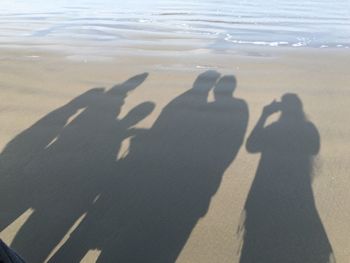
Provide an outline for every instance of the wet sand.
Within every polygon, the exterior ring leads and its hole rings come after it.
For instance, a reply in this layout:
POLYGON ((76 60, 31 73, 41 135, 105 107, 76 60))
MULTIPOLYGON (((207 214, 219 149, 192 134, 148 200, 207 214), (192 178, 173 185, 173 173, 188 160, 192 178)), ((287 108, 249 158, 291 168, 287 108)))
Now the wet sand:
MULTIPOLYGON (((55 189, 55 184, 48 187, 54 194, 47 193, 39 179, 45 174, 50 162, 55 162, 55 171, 48 171, 56 176, 66 171, 64 154, 77 154, 74 147, 68 148, 78 140, 80 144, 79 153, 83 154, 95 136, 91 131, 95 125, 87 120, 80 131, 73 140, 57 148, 52 159, 46 158, 43 166, 39 166, 44 157, 36 152, 22 152, 31 147, 41 147, 41 151, 47 149, 60 140, 60 131, 41 146, 40 139, 45 135, 47 126, 37 127, 29 142, 18 137, 39 120, 56 110, 61 109, 72 100, 90 89, 103 87, 107 90, 139 74, 148 73, 145 79, 137 80, 134 88, 123 97, 124 101, 118 106, 120 111, 118 118, 122 119, 136 106, 146 101, 154 103, 155 107, 147 116, 138 117, 137 123, 131 123, 129 128, 153 131, 150 141, 140 139, 132 158, 132 137, 120 140, 119 160, 126 159, 127 166, 117 169, 118 173, 130 172, 127 167, 134 160, 138 160, 135 165, 143 168, 151 173, 151 164, 139 161, 145 148, 153 147, 150 142, 161 144, 157 138, 168 136, 176 139, 169 127, 172 114, 162 111, 176 98, 192 88, 197 77, 207 70, 216 70, 221 76, 234 75, 237 80, 237 87, 234 96, 245 101, 250 112, 244 137, 248 137, 259 118, 263 107, 286 93, 296 93, 302 101, 306 115, 319 131, 320 149, 313 164, 312 183, 312 192, 317 213, 337 262, 344 263, 350 261, 350 212, 348 205, 350 198, 348 174, 350 167, 348 160, 350 128, 348 122, 350 99, 349 82, 350 51, 344 50, 262 48, 238 50, 230 53, 209 53, 203 50, 181 52, 151 51, 142 54, 132 50, 109 57, 67 57, 62 53, 9 49, 0 51, 0 145, 3 171, 0 187, 1 197, 13 200, 0 208, 1 238, 8 243, 15 242, 19 253, 34 257, 26 249, 21 250, 26 242, 38 240, 36 247, 45 242, 36 236, 34 229, 31 237, 20 229, 37 209, 43 209, 33 191, 36 183, 49 203, 52 196, 52 207, 47 211, 54 211, 58 201, 53 196, 69 196, 70 187, 55 189), (40 181, 28 185, 28 192, 12 193, 13 189, 27 189, 13 187, 14 177, 24 175, 24 182, 31 182, 30 175, 40 181), (10 150, 14 142, 19 147, 10 150), (23 235, 16 241, 15 235, 23 235), (20 204, 16 205, 17 196, 20 204)), ((219 178, 210 194, 200 192, 206 198, 202 210, 195 213, 190 223, 184 222, 188 230, 170 252, 177 262, 240 262, 240 252, 244 239, 240 228, 244 223, 244 210, 248 194, 256 173, 260 155, 247 153, 244 140, 237 155, 232 154, 227 165, 223 164, 216 172, 219 178)), ((42 255, 41 259, 53 256, 69 238, 69 233, 73 237, 81 221, 87 228, 93 223, 97 229, 106 223, 90 221, 88 210, 83 208, 78 211, 68 210, 67 213, 76 214, 73 224, 57 237, 52 254, 42 255)), ((219 163, 214 156, 206 158, 207 153, 188 150, 187 161, 196 160, 199 167, 215 166, 219 163), (200 161, 209 160, 206 164, 200 161)), ((91 245, 88 254, 84 256, 84 262, 94 262, 102 247, 110 246, 99 239, 98 244, 91 245)), ((185 162, 180 150, 166 160, 173 159, 173 164, 164 164, 162 168, 172 173, 172 169, 178 169, 177 164, 183 165, 185 162)), ((187 116, 173 119, 184 125, 188 125, 193 128, 179 127, 185 132, 182 136, 192 138, 191 130, 201 133, 189 119, 182 122, 178 120, 187 116)), ((61 128, 68 127, 85 108, 81 107, 78 111, 68 115, 61 128)), ((137 193, 125 191, 123 198, 130 195, 138 207, 146 204, 137 198, 137 193)), ((181 210, 167 210, 162 205, 163 213, 170 217, 174 212, 174 225, 181 210)), ((96 196, 108 204, 99 194, 100 188, 94 188, 91 196, 85 198, 91 203, 96 196)), ((108 123, 109 119, 99 112, 95 117, 100 123, 108 123)), ((211 121, 221 114, 217 109, 214 115, 208 115, 208 125, 216 123, 211 121)), ((87 172, 87 167, 74 167, 74 175, 87 172)), ((84 177, 80 174, 72 184, 84 185, 84 177)), ((201 185, 193 184, 189 191, 199 195, 197 189, 201 185)), ((138 186, 139 193, 144 195, 139 198, 147 200, 144 188, 138 186)), ((175 178, 173 184, 178 187, 183 187, 187 184, 185 179, 179 185, 175 178)), ((216 101, 212 89, 208 98, 209 102, 216 101)), ((284 226, 291 232, 297 226, 293 224, 284 226)), ((122 179, 124 185, 133 184, 131 179, 122 179)), ((155 163, 165 161, 155 153, 155 163)), ((220 133, 217 138, 205 137, 202 140, 220 140, 220 133)), ((135 208, 125 215, 138 215, 135 208)), ((187 206, 188 213, 181 211, 181 217, 192 213, 187 206)), ((268 122, 278 119, 276 113, 268 122)), ((137 252, 137 242, 125 240, 134 244, 137 252)), ((142 219, 153 220, 157 215, 142 219)), ((173 112, 182 110, 180 104, 173 112)), ((104 173, 96 168, 95 174, 104 173)), ((151 177, 156 185, 158 178, 151 177)), ((61 181, 56 184, 61 186, 66 184, 61 181)), ((131 235, 136 235, 135 231, 129 230, 131 235)), ((136 224, 142 222, 129 219, 136 224)), ((91 190, 89 185, 82 189, 91 190)), ((150 201, 154 192, 150 191, 150 201)), ((97 164, 101 169, 103 162, 97 164)), ((96 236, 97 231, 89 234, 96 236)), ((199 174, 204 171, 194 170, 199 174)), ((128 235, 119 233, 124 238, 128 235)), ((108 196, 115 196, 109 192, 108 196)), ((271 213, 280 213, 276 210, 271 213)))

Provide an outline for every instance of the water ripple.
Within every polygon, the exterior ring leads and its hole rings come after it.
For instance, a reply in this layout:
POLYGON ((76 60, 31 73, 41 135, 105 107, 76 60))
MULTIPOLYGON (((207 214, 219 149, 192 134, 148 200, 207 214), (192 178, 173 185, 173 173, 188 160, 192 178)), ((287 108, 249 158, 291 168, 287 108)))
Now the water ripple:
POLYGON ((17 0, 15 5, 12 0, 3 0, 0 9, 0 47, 13 43, 17 45, 43 45, 47 44, 64 47, 66 45, 79 48, 96 46, 100 48, 102 40, 106 48, 121 45, 128 45, 132 46, 143 41, 153 41, 155 48, 170 44, 161 40, 170 39, 174 40, 191 39, 202 40, 203 46, 213 49, 220 47, 230 48, 238 45, 277 46, 324 48, 350 48, 350 2, 346 0, 307 0, 303 1, 277 0, 272 0, 268 2, 261 0, 250 1, 246 0, 218 0, 214 1, 204 0, 149 0, 137 1, 107 0, 95 1, 79 0, 75 1, 65 0, 57 1, 35 0, 29 1, 17 0))

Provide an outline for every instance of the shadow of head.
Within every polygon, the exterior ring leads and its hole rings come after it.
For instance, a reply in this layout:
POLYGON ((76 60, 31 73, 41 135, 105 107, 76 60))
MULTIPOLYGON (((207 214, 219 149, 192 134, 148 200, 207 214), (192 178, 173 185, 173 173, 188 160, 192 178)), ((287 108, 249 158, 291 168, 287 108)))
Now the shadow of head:
POLYGON ((136 124, 144 119, 154 111, 155 105, 153 102, 144 102, 136 106, 128 112, 128 113, 123 119, 123 123, 128 127, 130 127, 136 125, 136 124))
POLYGON ((282 96, 281 101, 281 109, 282 115, 281 113, 281 118, 296 118, 301 120, 305 120, 305 115, 303 109, 303 105, 301 100, 297 94, 291 93, 287 93, 282 96))
POLYGON ((106 95, 110 95, 125 96, 130 92, 132 91, 145 81, 149 74, 147 73, 143 73, 132 77, 124 82, 124 83, 117 85, 114 86, 105 93, 106 95))
POLYGON ((235 76, 231 75, 227 75, 227 76, 222 77, 217 83, 213 91, 214 91, 214 96, 215 100, 219 100, 225 98, 232 98, 233 96, 234 90, 235 92, 237 82, 235 76))
POLYGON ((220 75, 217 71, 211 70, 209 70, 199 75, 195 81, 193 85, 193 90, 200 91, 209 91, 215 84, 220 76, 220 75))
POLYGON ((104 88, 93 88, 89 90, 78 96, 72 100, 70 101, 68 105, 72 107, 77 109, 82 108, 84 108, 95 103, 96 99, 100 98, 100 96, 104 94, 105 90, 104 88))

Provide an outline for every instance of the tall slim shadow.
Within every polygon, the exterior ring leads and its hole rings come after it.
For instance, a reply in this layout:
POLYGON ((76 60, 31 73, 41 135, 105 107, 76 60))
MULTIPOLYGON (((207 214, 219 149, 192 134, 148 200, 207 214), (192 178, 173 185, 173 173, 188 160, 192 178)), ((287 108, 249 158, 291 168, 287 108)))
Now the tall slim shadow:
POLYGON ((312 263, 320 263, 333 262, 333 255, 331 246, 316 208, 312 188, 312 159, 320 150, 320 136, 314 124, 307 120, 303 111, 302 102, 296 94, 284 94, 280 102, 273 101, 270 105, 265 106, 262 114, 246 143, 247 150, 251 153, 261 153, 261 159, 245 205, 244 239, 241 254, 240 263, 293 263, 305 262, 312 263), (280 119, 272 124, 265 126, 266 121, 271 114, 281 111, 280 119))
POLYGON ((106 91, 102 89, 94 89, 76 98, 64 106, 52 112, 12 140, 1 154, 2 171, 4 172, 1 179, 1 210, 5 211, 5 221, 1 220, 3 228, 28 209, 32 208, 33 212, 17 234, 11 246, 30 262, 43 262, 50 253, 73 225, 89 208, 101 191, 103 185, 111 175, 116 176, 116 154, 119 150, 121 142, 130 135, 127 124, 117 119, 128 93, 132 91, 144 81, 148 74, 144 73, 133 77, 125 82, 106 91))
POLYGON ((0 155, 1 172, 0 179, 0 192, 1 196, 0 201, 0 232, 28 209, 32 206, 29 201, 35 193, 25 190, 31 187, 21 182, 32 182, 25 174, 25 166, 40 155, 41 155, 47 145, 55 139, 62 130, 68 119, 72 116, 79 110, 85 107, 93 97, 101 91, 100 89, 91 89, 63 106, 51 112, 10 141, 0 155))
POLYGON ((224 172, 234 159, 243 141, 248 119, 248 109, 245 102, 232 96, 236 83, 234 76, 225 76, 221 78, 217 72, 209 71, 200 75, 196 80, 193 87, 173 100, 164 108, 152 127, 132 138, 128 155, 120 161, 118 168, 119 173, 124 175, 116 181, 107 184, 99 199, 92 207, 83 221, 58 253, 53 257, 52 262, 64 262, 69 259, 78 263, 88 250, 95 248, 102 250, 97 262, 159 262, 163 263, 175 262, 197 221, 206 214, 211 199, 219 187, 224 172), (215 102, 208 102, 208 93, 213 89, 215 97, 215 102))

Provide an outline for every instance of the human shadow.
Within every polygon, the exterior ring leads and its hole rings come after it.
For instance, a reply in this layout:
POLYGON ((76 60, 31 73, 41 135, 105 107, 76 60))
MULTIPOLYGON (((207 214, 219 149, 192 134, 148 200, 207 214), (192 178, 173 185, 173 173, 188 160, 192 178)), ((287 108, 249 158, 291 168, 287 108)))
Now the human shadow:
POLYGON ((251 263, 255 262, 268 263, 297 263, 301 262, 316 263, 334 262, 332 249, 316 207, 312 189, 313 166, 312 161, 314 156, 320 151, 320 136, 314 124, 307 120, 303 111, 302 100, 295 94, 284 94, 280 102, 275 101, 265 107, 261 116, 247 140, 246 149, 251 153, 261 153, 261 157, 256 174, 245 204, 245 219, 243 227, 243 245, 240 259, 240 263, 251 263), (276 112, 280 112, 280 118, 272 124, 265 126, 268 117, 276 112))
POLYGON ((43 262, 72 226, 89 208, 99 194, 110 176, 116 176, 116 157, 122 141, 126 138, 133 135, 133 129, 129 128, 146 116, 154 107, 153 103, 147 102, 138 106, 122 119, 117 119, 127 95, 142 83, 149 74, 145 73, 133 77, 121 84, 115 86, 108 90, 101 89, 93 89, 79 96, 60 108, 50 113, 16 137, 9 143, 1 154, 2 173, 0 206, 5 216, 1 224, 2 229, 28 209, 32 208, 33 212, 17 234, 11 246, 30 262, 43 262))
POLYGON ((242 144, 248 121, 248 107, 244 101, 232 96, 237 83, 233 75, 220 78, 220 74, 214 71, 208 71, 198 76, 192 88, 175 98, 164 108, 151 128, 132 138, 128 154, 119 163, 118 170, 122 177, 118 177, 117 181, 108 183, 97 202, 92 206, 86 217, 57 254, 52 258, 51 262, 65 262, 69 260, 79 262, 89 249, 98 249, 102 252, 96 262, 151 262, 158 263, 175 262, 197 221, 206 214, 211 199, 218 189, 224 172, 236 156, 242 144), (208 94, 213 89, 215 100, 208 103, 208 94))

